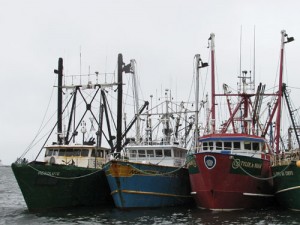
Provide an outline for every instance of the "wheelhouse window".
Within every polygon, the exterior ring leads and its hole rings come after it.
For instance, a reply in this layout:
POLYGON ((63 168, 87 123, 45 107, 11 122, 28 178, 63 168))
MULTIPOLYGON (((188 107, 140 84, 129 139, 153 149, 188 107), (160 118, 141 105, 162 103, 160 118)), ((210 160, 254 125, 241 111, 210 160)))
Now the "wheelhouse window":
POLYGON ((92 150, 91 157, 99 157, 99 152, 94 150, 92 150))
POLYGON ((258 142, 253 142, 252 145, 252 149, 256 151, 260 150, 260 143, 258 142))
POLYGON ((147 150, 147 157, 154 157, 154 150, 147 150))
POLYGON ((53 150, 52 149, 48 149, 46 153, 46 156, 52 156, 53 150))
POLYGON ((156 157, 163 157, 163 155, 162 150, 156 149, 155 152, 156 157))
POLYGON ((66 149, 66 156, 73 156, 73 149, 66 149))
POLYGON ((145 157, 145 150, 138 150, 138 156, 141 157, 145 157))
POLYGON ((53 151, 53 155, 55 156, 59 156, 58 155, 59 150, 58 149, 54 149, 53 151))
POLYGON ((82 149, 81 152, 81 156, 83 157, 87 157, 89 154, 89 150, 87 149, 82 149))
POLYGON ((202 143, 203 147, 203 150, 214 150, 214 142, 204 142, 202 143))
POLYGON ((233 142, 233 150, 241 150, 241 143, 239 142, 233 142))
POLYGON ((171 157, 171 150, 169 149, 165 149, 164 152, 164 156, 167 157, 171 157))
POLYGON ((244 149, 247 150, 251 150, 251 142, 244 142, 244 149))
POLYGON ((104 156, 104 154, 103 150, 95 150, 97 151, 93 150, 92 151, 91 156, 94 157, 99 157, 103 158, 104 156))
POLYGON ((76 156, 80 156, 81 150, 79 149, 74 149, 73 151, 73 155, 76 156))
POLYGON ((224 142, 224 150, 231 150, 232 148, 232 142, 224 142))
POLYGON ((136 152, 138 151, 134 150, 130 150, 129 152, 130 158, 136 158, 136 152))
POLYGON ((203 142, 203 144, 202 142, 203 150, 206 150, 204 151, 208 150, 208 143, 207 142, 203 142))
POLYGON ((60 149, 59 152, 59 156, 65 156, 65 154, 66 150, 64 149, 60 149))
POLYGON ((223 150, 222 142, 216 142, 216 150, 223 150))

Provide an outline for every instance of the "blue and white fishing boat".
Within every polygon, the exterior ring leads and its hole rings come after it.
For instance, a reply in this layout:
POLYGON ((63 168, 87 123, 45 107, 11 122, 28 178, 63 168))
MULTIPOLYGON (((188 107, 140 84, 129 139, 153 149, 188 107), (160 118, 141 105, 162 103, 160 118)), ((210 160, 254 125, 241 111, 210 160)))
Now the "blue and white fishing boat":
POLYGON ((124 209, 127 208, 150 208, 193 204, 193 199, 190 194, 191 190, 190 187, 188 170, 185 163, 188 151, 185 137, 189 136, 190 131, 187 127, 191 128, 191 124, 186 123, 186 129, 179 129, 183 125, 182 121, 187 118, 183 116, 187 110, 182 104, 175 106, 171 99, 170 92, 166 89, 165 96, 165 101, 153 108, 148 110, 143 114, 139 114, 136 123, 136 138, 128 138, 122 148, 116 150, 114 154, 114 158, 107 163, 104 168, 114 202, 116 207, 124 209), (139 134, 141 120, 145 122, 145 130, 144 135, 139 134), (161 136, 157 133, 162 130, 161 136), (177 107, 179 112, 174 112, 177 107))

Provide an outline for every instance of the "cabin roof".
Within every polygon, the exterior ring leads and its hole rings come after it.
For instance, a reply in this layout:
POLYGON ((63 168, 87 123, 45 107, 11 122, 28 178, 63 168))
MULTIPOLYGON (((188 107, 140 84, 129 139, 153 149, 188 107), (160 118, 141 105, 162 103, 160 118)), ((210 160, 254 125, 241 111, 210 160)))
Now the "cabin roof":
POLYGON ((180 147, 181 146, 173 145, 132 145, 124 147, 129 150, 129 149, 136 150, 142 150, 159 149, 178 149, 186 151, 188 151, 188 149, 180 147))
POLYGON ((109 148, 101 147, 99 147, 91 145, 51 145, 44 147, 47 149, 94 149, 109 150, 109 148))
POLYGON ((244 141, 261 142, 265 142, 265 139, 259 136, 246 134, 209 134, 211 135, 206 135, 201 137, 198 139, 200 142, 211 141, 244 141))

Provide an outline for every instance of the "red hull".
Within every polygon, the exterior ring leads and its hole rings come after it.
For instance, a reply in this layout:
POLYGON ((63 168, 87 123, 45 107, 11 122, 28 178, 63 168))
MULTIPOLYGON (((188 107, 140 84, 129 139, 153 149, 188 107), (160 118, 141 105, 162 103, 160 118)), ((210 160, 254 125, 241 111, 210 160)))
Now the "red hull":
POLYGON ((235 156, 227 154, 217 153, 196 153, 191 163, 189 163, 190 181, 193 194, 198 207, 213 210, 234 210, 248 208, 262 208, 272 203, 273 199, 271 180, 264 180, 260 178, 270 178, 270 161, 244 156, 235 156), (239 165, 234 164, 234 160, 239 160, 239 165))

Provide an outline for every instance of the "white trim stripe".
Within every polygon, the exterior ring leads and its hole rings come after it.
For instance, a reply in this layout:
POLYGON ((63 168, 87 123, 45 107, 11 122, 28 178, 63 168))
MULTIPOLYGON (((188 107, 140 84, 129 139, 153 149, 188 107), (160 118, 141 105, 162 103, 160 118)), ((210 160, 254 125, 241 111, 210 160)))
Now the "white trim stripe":
POLYGON ((280 190, 275 193, 277 194, 278 193, 285 192, 290 190, 299 189, 300 187, 300 186, 294 186, 296 187, 292 187, 280 190))

